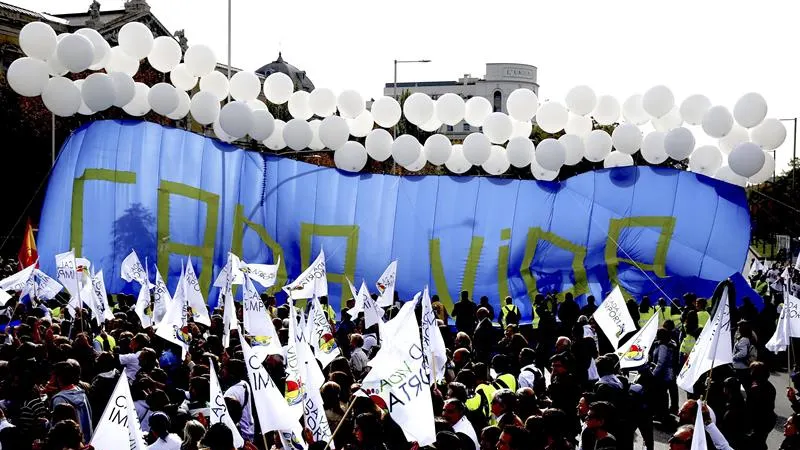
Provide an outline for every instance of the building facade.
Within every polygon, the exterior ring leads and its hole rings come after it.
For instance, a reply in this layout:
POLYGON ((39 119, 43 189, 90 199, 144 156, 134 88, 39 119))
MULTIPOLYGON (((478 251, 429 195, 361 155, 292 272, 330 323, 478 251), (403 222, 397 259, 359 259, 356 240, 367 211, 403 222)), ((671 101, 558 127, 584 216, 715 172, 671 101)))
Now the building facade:
MULTIPOLYGON (((440 96, 447 93, 459 94, 465 101, 476 96, 486 98, 492 105, 494 111, 507 113, 505 102, 508 96, 515 90, 521 88, 527 88, 538 94, 537 68, 531 65, 515 63, 486 63, 486 75, 482 78, 474 77, 470 74, 466 74, 457 81, 422 81, 418 82, 386 83, 384 89, 384 95, 399 98, 404 91, 425 93, 435 100, 440 96)), ((463 121, 454 126, 444 126, 438 131, 457 141, 469 134, 478 130, 463 121)))

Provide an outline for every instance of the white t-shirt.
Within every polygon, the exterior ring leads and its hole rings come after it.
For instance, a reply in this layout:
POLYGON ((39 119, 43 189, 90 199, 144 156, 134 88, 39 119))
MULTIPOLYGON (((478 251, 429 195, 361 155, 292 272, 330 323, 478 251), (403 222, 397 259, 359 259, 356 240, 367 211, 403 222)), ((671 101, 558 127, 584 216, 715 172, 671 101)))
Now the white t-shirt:
POLYGON ((176 434, 170 433, 165 440, 157 439, 152 445, 148 446, 148 450, 180 450, 182 443, 181 438, 176 434))
POLYGON ((242 417, 238 425, 240 433, 245 440, 252 440, 255 432, 252 415, 252 408, 250 396, 250 389, 247 385, 247 381, 240 381, 224 392, 223 396, 235 398, 243 408, 242 417))
POLYGON ((132 354, 123 354, 119 356, 119 360, 121 365, 123 365, 125 373, 128 378, 131 382, 135 380, 136 375, 140 368, 139 360, 139 356, 141 352, 137 352, 132 354))
POLYGON ((463 433, 467 435, 474 443, 476 449, 480 449, 479 442, 475 431, 472 425, 465 416, 461 416, 463 417, 452 427, 456 433, 463 433))

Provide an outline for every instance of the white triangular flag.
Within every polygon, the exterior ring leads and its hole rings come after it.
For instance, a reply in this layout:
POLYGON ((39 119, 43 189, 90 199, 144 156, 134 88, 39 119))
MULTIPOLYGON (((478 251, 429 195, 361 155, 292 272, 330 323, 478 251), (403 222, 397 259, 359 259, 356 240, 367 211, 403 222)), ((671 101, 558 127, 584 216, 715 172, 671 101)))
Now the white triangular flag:
MULTIPOLYGON (((397 315, 387 322, 380 324, 380 339, 382 347, 391 345, 393 339, 398 332, 398 330, 405 322, 407 315, 413 315, 416 307, 422 295, 422 292, 418 292, 411 301, 404 303, 397 315)), ((372 366, 373 362, 376 362, 377 355, 368 364, 372 366)))
POLYGON ((308 388, 306 385, 306 374, 305 367, 298 358, 297 327, 295 319, 296 315, 296 311, 292 301, 289 299, 289 334, 287 346, 285 347, 286 355, 286 364, 285 373, 286 377, 285 394, 285 398, 287 403, 295 415, 295 419, 298 420, 303 416, 303 411, 305 400, 305 395, 308 388))
POLYGON ((188 351, 191 336, 188 329, 188 305, 185 298, 185 278, 181 277, 178 281, 174 298, 168 304, 167 309, 163 318, 156 326, 156 335, 180 347, 182 351, 182 357, 183 359, 188 351))
POLYGON ((188 258, 185 275, 187 283, 185 287, 186 289, 187 300, 189 305, 189 310, 194 322, 202 324, 206 326, 210 326, 210 319, 204 298, 201 292, 199 282, 193 268, 191 258, 188 258))
POLYGON ((266 264, 245 264, 241 267, 241 271, 249 276, 253 281, 258 283, 265 288, 271 288, 275 283, 277 278, 277 274, 280 263, 280 258, 278 258, 276 264, 272 265, 266 264))
POLYGON ((34 264, 0 281, 0 290, 5 291, 22 291, 36 268, 34 264))
POLYGON ((608 338, 614 348, 619 347, 619 340, 626 334, 636 329, 635 324, 628 310, 623 296, 618 285, 612 291, 601 304, 597 309, 593 315, 594 320, 608 338))
POLYGON ((292 430, 298 423, 280 391, 245 340, 241 340, 241 344, 244 357, 247 368, 249 381, 252 392, 253 405, 255 405, 262 433, 279 430, 292 430))
POLYGON ((314 350, 316 359, 322 363, 323 368, 328 366, 336 357, 340 356, 341 352, 337 344, 328 321, 316 297, 314 297, 311 311, 312 315, 309 318, 308 326, 312 328, 310 335, 310 344, 314 350))
POLYGON ((707 445, 705 428, 705 424, 702 411, 703 403, 699 398, 697 401, 697 413, 694 425, 694 430, 692 439, 691 450, 706 450, 708 449, 707 445))
POLYGON ((380 294, 380 296, 377 302, 378 306, 383 307, 391 307, 394 301, 394 296, 396 281, 397 261, 395 260, 390 263, 376 283, 376 286, 380 294))
POLYGON ((121 375, 107 404, 90 442, 95 450, 117 450, 122 446, 127 449, 134 450, 148 450, 143 438, 139 421, 128 384, 128 377, 121 375))
POLYGON ((93 295, 97 310, 101 316, 103 321, 107 320, 111 320, 115 317, 112 311, 108 302, 107 290, 105 285, 103 271, 99 270, 92 278, 93 295))
POLYGON ((238 449, 244 445, 244 441, 240 434, 236 425, 228 413, 226 404, 224 398, 214 366, 214 362, 210 360, 209 368, 210 372, 209 382, 210 388, 210 415, 209 420, 210 424, 222 423, 230 429, 233 435, 234 447, 238 449))
POLYGON ((318 256, 310 266, 298 277, 291 283, 282 288, 292 299, 307 299, 313 296, 319 297, 328 295, 326 262, 324 252, 321 250, 318 256))
POLYGON ((52 300, 64 287, 57 281, 38 269, 36 268, 28 279, 23 289, 20 294, 20 298, 28 296, 37 300, 52 300))
POLYGON ((713 318, 706 324, 682 368, 677 378, 677 385, 686 391, 692 393, 694 384, 702 375, 713 367, 732 363, 731 322, 728 297, 728 288, 725 287, 713 318))
POLYGON ((136 281, 140 284, 145 284, 146 277, 145 270, 140 261, 136 253, 133 249, 130 254, 123 260, 121 267, 121 277, 128 282, 136 281))
POLYGON ((78 297, 80 289, 78 283, 76 264, 73 250, 56 255, 55 257, 57 269, 57 279, 67 290, 72 297, 78 297))
MULTIPOLYGON (((306 426, 311 432, 315 442, 327 442, 331 440, 332 434, 325 412, 323 403, 321 397, 320 390, 325 381, 325 378, 317 362, 314 358, 311 349, 306 341, 297 339, 297 354, 306 385, 306 393, 303 410, 303 415, 306 426)), ((332 441, 330 447, 334 449, 332 441)))
POLYGON ((767 349, 776 353, 783 351, 789 346, 791 337, 800 337, 800 299, 792 295, 788 291, 784 291, 784 305, 779 318, 775 333, 765 345, 767 349))
POLYGON ((373 299, 371 295, 368 294, 364 299, 364 314, 365 328, 368 329, 374 325, 380 325, 383 321, 383 317, 384 311, 377 305, 376 300, 373 299))
POLYGON ((241 285, 244 279, 242 271, 240 269, 241 262, 238 256, 230 252, 229 252, 226 264, 219 273, 213 284, 214 287, 224 288, 230 285, 241 285))
POLYGON ((150 289, 149 291, 148 283, 142 283, 140 289, 134 309, 135 312, 140 319, 143 328, 147 328, 153 325, 152 318, 149 312, 151 304, 150 289))
POLYGON ((366 298, 370 295, 366 286, 366 283, 362 281, 362 284, 358 292, 355 292, 355 288, 348 278, 347 281, 353 294, 355 301, 354 307, 349 309, 348 313, 351 317, 351 319, 355 319, 359 313, 363 312, 366 298))
POLYGON ((422 307, 421 319, 422 323, 422 345, 426 361, 432 368, 436 381, 444 380, 447 361, 446 349, 431 302, 427 285, 423 292, 421 308, 422 307))
POLYGON ((153 301, 154 305, 153 312, 153 320, 156 325, 161 322, 166 314, 168 306, 172 303, 172 299, 168 290, 167 286, 162 277, 157 267, 156 268, 155 286, 153 292, 153 301))
POLYGON ((751 264, 751 267, 748 275, 751 277, 757 275, 758 271, 762 271, 762 273, 765 269, 765 267, 756 257, 751 264))
POLYGON ((432 444, 436 441, 431 393, 432 378, 424 366, 424 354, 420 340, 416 317, 413 313, 402 315, 402 322, 395 326, 395 332, 390 341, 390 345, 382 346, 373 361, 380 360, 381 364, 370 364, 372 368, 363 381, 362 388, 374 393, 371 397, 381 408, 387 409, 392 418, 402 429, 407 440, 418 443, 420 447, 432 444))
POLYGON ((639 331, 624 344, 615 351, 620 358, 620 369, 637 367, 647 363, 649 358, 649 354, 655 340, 659 326, 659 310, 653 315, 639 331))
POLYGON ((259 358, 261 362, 269 355, 283 353, 277 333, 265 306, 249 277, 245 275, 244 285, 245 287, 243 299, 243 315, 244 329, 247 335, 251 336, 251 344, 254 352, 259 358))

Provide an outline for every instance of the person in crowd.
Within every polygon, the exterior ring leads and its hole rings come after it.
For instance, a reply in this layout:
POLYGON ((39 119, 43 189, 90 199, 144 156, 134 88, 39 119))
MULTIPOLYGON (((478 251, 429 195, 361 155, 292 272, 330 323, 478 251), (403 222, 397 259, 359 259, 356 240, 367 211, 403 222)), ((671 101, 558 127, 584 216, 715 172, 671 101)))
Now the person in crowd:
POLYGON ((148 446, 148 450, 180 450, 181 446, 183 442, 178 435, 170 432, 171 422, 168 416, 162 412, 156 412, 150 419, 150 439, 153 443, 148 446))
POLYGON ((242 411, 241 418, 237 423, 239 431, 243 439, 252 441, 255 434, 255 429, 250 398, 251 396, 251 388, 248 381, 247 369, 243 360, 239 359, 230 359, 223 366, 221 376, 230 387, 224 392, 223 396, 235 399, 242 411))
POLYGON ((525 450, 530 448, 530 439, 528 431, 524 427, 509 425, 504 427, 503 427, 497 443, 497 450, 525 450))
POLYGON ((461 292, 460 300, 455 304, 451 315, 455 320, 455 324, 458 331, 461 332, 471 333, 475 330, 476 316, 476 306, 469 297, 469 292, 465 291, 461 292))
POLYGON ((559 305, 557 317, 559 318, 562 326, 562 334, 572 329, 577 320, 580 315, 580 307, 574 300, 573 294, 569 292, 565 293, 563 302, 559 305))
POLYGON ((350 344, 351 354, 349 363, 351 371, 356 378, 360 378, 367 368, 367 364, 369 360, 367 353, 363 350, 364 342, 362 335, 355 333, 350 336, 350 344))
POLYGON ((494 322, 496 316, 494 306, 490 302, 488 296, 481 296, 477 309, 484 308, 487 310, 490 321, 494 322))
POLYGON ((83 389, 77 385, 80 381, 80 367, 76 362, 67 360, 56 364, 53 371, 55 383, 58 389, 58 393, 53 396, 51 402, 53 408, 63 404, 69 405, 75 409, 77 417, 83 436, 93 436, 92 414, 88 399, 83 389))
POLYGON ((750 373, 748 378, 752 380, 750 387, 747 391, 747 398, 746 402, 747 410, 750 414, 749 421, 753 428, 752 434, 751 447, 756 450, 767 449, 766 442, 767 436, 775 425, 777 417, 775 412, 776 390, 769 380, 770 372, 767 366, 761 362, 754 362, 750 364, 750 373))
POLYGON ((668 440, 669 450, 691 450, 694 431, 694 425, 683 425, 678 428, 668 440))
MULTIPOLYGON (((669 397, 668 392, 671 386, 675 381, 675 374, 677 358, 677 349, 675 344, 671 339, 671 334, 666 328, 658 328, 656 336, 656 340, 654 344, 653 357, 654 366, 652 370, 655 391, 652 396, 657 399, 657 403, 653 407, 653 411, 654 419, 663 424, 672 422, 669 405, 669 397)), ((677 404, 674 409, 677 410, 677 404)))
POLYGON ((780 450, 800 450, 800 432, 798 428, 800 424, 800 414, 794 412, 786 421, 783 430, 783 434, 784 438, 779 449, 780 450))
POLYGON ((733 352, 733 367, 736 372, 736 375, 746 392, 750 390, 750 364, 757 360, 756 338, 752 330, 750 323, 746 321, 740 321, 738 325, 733 352))
POLYGON ((595 443, 593 448, 596 450, 617 450, 617 443, 616 438, 609 432, 614 428, 611 423, 616 414, 615 407, 610 402, 598 401, 591 404, 586 415, 586 428, 592 433, 595 443))
POLYGON ((453 428, 454 431, 458 433, 465 433, 473 442, 477 450, 480 446, 475 429, 466 417, 466 407, 462 401, 457 399, 450 399, 445 401, 442 415, 453 428))
POLYGON ((356 441, 356 449, 361 450, 388 450, 382 439, 382 427, 378 417, 370 413, 359 414, 356 419, 353 433, 356 441))
POLYGON ((480 450, 495 450, 497 446, 502 430, 496 426, 487 426, 481 430, 480 445, 480 450))
POLYGON ((580 315, 587 316, 585 317, 590 317, 594 314, 597 309, 595 302, 597 301, 593 295, 588 295, 586 298, 586 303, 580 310, 580 315))
POLYGON ((537 395, 544 395, 546 388, 545 378, 542 371, 535 365, 535 352, 530 348, 524 348, 520 351, 519 358, 519 364, 521 367, 518 379, 518 384, 519 388, 532 388, 537 395))
POLYGON ((517 401, 515 392, 505 388, 495 391, 491 404, 491 412, 498 426, 502 429, 507 426, 514 426, 521 427, 524 425, 521 419, 515 413, 517 401))
POLYGON ((199 450, 203 437, 205 436, 206 430, 203 424, 196 420, 190 420, 186 422, 183 431, 183 441, 180 447, 180 450, 199 450))
POLYGON ((485 307, 480 307, 475 314, 478 322, 473 334, 474 350, 476 360, 485 363, 489 362, 495 345, 497 341, 497 334, 492 322, 490 313, 485 307))
POLYGON ((507 296, 501 309, 501 324, 505 330, 509 325, 519 325, 519 323, 521 316, 519 308, 515 305, 512 296, 507 296))

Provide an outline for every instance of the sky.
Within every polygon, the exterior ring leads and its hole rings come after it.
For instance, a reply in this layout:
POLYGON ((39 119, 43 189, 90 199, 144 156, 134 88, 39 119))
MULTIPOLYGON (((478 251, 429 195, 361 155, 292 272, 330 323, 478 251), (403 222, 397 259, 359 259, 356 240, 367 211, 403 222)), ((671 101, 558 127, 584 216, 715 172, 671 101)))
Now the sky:
MULTIPOLYGON (((482 78, 487 62, 510 62, 537 66, 540 99, 562 100, 571 87, 587 84, 599 94, 614 95, 621 103, 629 96, 661 83, 672 89, 678 102, 693 94, 705 94, 714 103, 732 108, 738 98, 749 92, 762 93, 769 105, 768 117, 791 118, 800 116, 800 73, 796 45, 800 40, 795 19, 800 16, 800 2, 768 0, 754 1, 727 0, 614 1, 572 0, 529 1, 494 0, 490 2, 410 0, 391 2, 372 0, 327 1, 323 0, 288 1, 232 0, 232 65, 252 71, 274 60, 281 50, 286 61, 305 71, 316 86, 335 90, 356 89, 369 99, 381 96, 384 84, 393 81, 393 59, 432 59, 429 64, 406 64, 399 66, 398 81, 455 80, 468 73, 482 78)), ((228 2, 221 0, 149 0, 153 14, 171 31, 184 29, 189 42, 210 45, 222 63, 227 62, 228 2)), ((4 0, 9 3, 40 12, 59 13, 87 11, 91 0, 4 0)), ((793 124, 787 121, 787 142, 777 150, 778 174, 792 156, 793 124)), ((123 0, 101 0, 101 10, 122 9, 123 0)))

